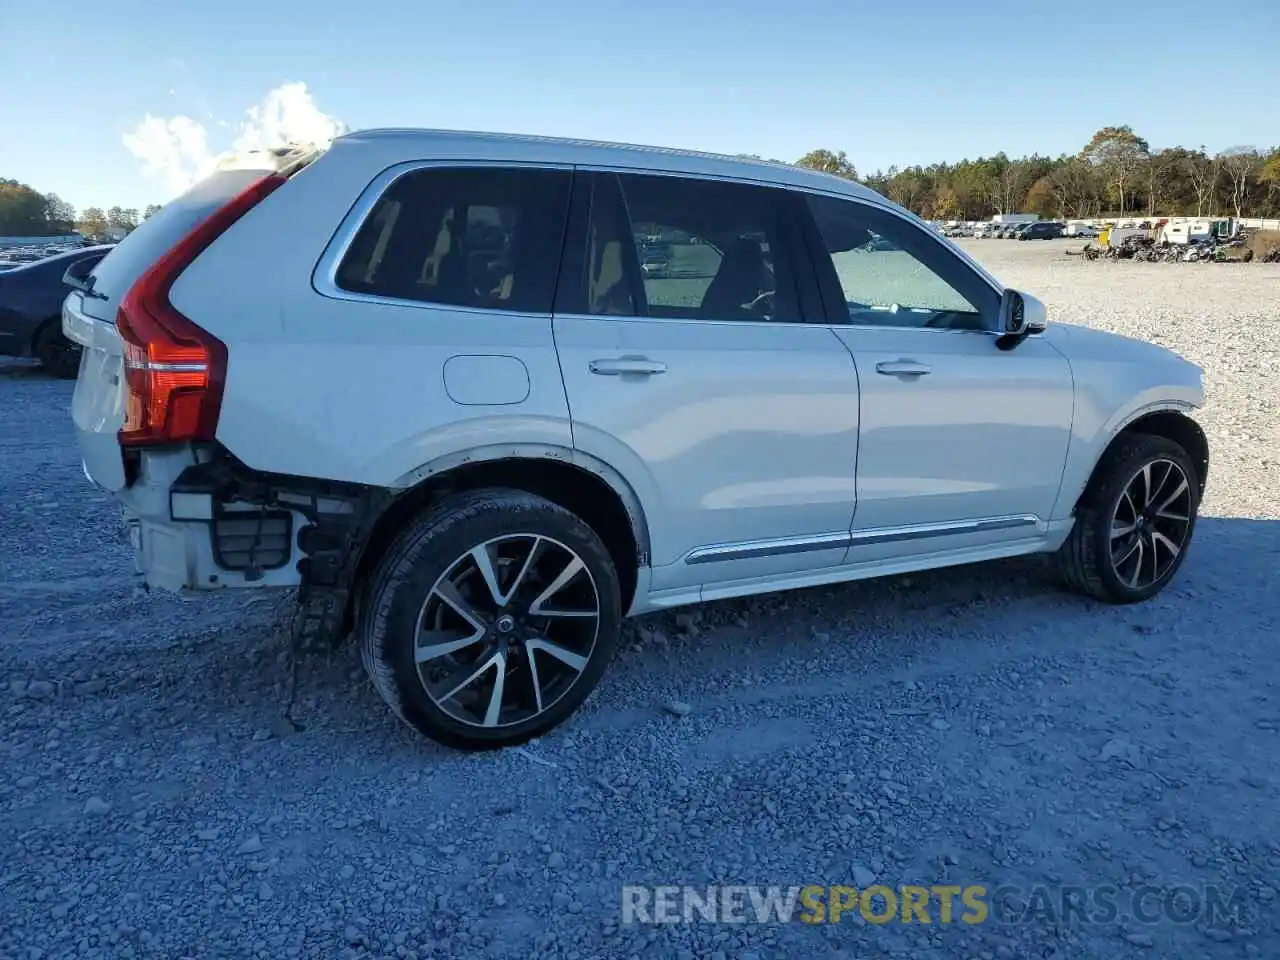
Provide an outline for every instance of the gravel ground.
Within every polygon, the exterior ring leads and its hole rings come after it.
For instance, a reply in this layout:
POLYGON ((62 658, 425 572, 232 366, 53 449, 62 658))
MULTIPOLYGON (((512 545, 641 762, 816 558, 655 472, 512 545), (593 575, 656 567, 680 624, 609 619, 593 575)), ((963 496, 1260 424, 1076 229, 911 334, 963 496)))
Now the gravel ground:
POLYGON ((0 957, 795 957, 1279 957, 1280 725, 1274 645, 1280 615, 1280 266, 1090 263, 1061 256, 1068 244, 979 241, 969 245, 1003 279, 1041 295, 1054 316, 1161 341, 1206 366, 1210 405, 1202 419, 1214 447, 1210 487, 1193 551, 1174 585, 1152 603, 1117 610, 1058 592, 1034 559, 734 602, 640 620, 596 695, 562 730, 524 749, 471 757, 411 737, 377 700, 351 648, 302 664, 295 731, 281 723, 280 611, 275 603, 231 595, 190 602, 135 592, 115 509, 81 477, 66 412, 72 388, 15 362, 0 372, 0 957), (992 915, 984 924, 621 924, 622 884, 866 884, 986 884, 992 915), (1238 906, 1233 918, 1067 923, 1051 897, 1069 887, 1115 889, 1118 904, 1142 885, 1218 885, 1238 906))

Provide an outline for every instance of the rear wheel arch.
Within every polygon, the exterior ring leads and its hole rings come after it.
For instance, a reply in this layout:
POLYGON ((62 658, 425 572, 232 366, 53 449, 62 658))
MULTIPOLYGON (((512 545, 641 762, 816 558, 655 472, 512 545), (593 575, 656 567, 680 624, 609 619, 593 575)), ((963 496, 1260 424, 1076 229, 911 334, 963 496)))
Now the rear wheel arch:
MULTIPOLYGON (((477 489, 499 487, 533 493, 575 514, 590 526, 604 543, 617 570, 622 593, 622 610, 629 610, 638 588, 639 568, 649 563, 650 549, 648 527, 640 501, 628 483, 608 465, 570 450, 513 448, 509 446, 459 455, 428 464, 411 474, 417 480, 402 493, 376 518, 367 535, 354 573, 355 600, 358 604, 363 586, 400 531, 415 517, 446 496, 477 489)), ((346 620, 348 626, 354 623, 354 603, 348 605, 346 620)))

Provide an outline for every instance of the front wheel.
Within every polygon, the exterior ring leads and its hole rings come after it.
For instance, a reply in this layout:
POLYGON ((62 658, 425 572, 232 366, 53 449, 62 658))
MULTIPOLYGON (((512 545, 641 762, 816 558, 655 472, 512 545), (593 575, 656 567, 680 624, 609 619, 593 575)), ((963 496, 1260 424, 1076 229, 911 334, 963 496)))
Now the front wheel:
POLYGON ((1156 595, 1170 582, 1184 560, 1193 535, 1200 499, 1199 481, 1193 463, 1183 447, 1168 438, 1136 433, 1107 454, 1099 465, 1077 510, 1074 528, 1055 557, 1060 577, 1072 588, 1106 602, 1119 604, 1139 602, 1156 595))
POLYGON ((595 532, 576 515, 542 498, 516 490, 488 489, 451 496, 432 506, 401 534, 373 575, 358 625, 364 664, 380 694, 400 719, 439 744, 472 751, 519 744, 547 732, 572 714, 596 685, 618 641, 622 616, 619 580, 609 553, 595 532))

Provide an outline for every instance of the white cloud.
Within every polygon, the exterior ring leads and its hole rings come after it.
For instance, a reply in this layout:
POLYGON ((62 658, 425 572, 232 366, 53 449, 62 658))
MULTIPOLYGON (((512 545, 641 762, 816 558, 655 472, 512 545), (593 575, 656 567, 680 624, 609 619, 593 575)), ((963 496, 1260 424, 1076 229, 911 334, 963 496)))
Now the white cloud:
MULTIPOLYGON (((320 111, 303 82, 289 82, 271 90, 260 103, 248 109, 228 150, 219 153, 210 148, 208 130, 203 124, 182 115, 166 119, 148 115, 123 138, 124 145, 142 164, 146 173, 162 180, 171 199, 215 170, 221 161, 237 154, 295 144, 323 146, 347 130, 346 124, 320 111)), ((224 120, 215 125, 226 128, 224 120)))
POLYGON ((215 169, 218 159, 208 146, 207 133, 203 125, 185 116, 178 116, 168 119, 158 118, 147 114, 143 121, 123 137, 124 146, 143 164, 145 173, 162 179, 170 198, 183 192, 192 184, 208 175, 215 169))

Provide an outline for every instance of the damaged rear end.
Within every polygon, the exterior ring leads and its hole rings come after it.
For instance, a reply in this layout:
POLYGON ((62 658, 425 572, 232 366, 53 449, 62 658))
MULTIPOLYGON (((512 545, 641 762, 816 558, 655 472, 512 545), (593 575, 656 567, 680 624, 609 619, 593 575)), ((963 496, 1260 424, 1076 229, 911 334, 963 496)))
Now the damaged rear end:
MULTIPOLYGON (((124 522, 136 552, 137 566, 148 586, 174 591, 219 589, 225 587, 298 585, 314 565, 340 564, 343 523, 359 515, 373 495, 364 489, 296 478, 267 478, 246 468, 216 442, 229 358, 227 346, 214 333, 178 309, 170 295, 177 280, 202 254, 271 204, 273 196, 322 154, 322 149, 296 149, 251 154, 231 162, 163 208, 120 243, 66 299, 63 309, 63 332, 84 348, 71 410, 86 476, 121 502, 124 522)), ((259 307, 266 323, 273 309, 268 288, 259 307)))

